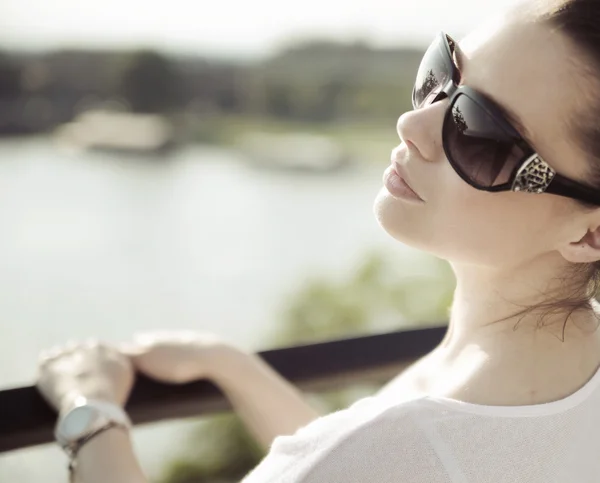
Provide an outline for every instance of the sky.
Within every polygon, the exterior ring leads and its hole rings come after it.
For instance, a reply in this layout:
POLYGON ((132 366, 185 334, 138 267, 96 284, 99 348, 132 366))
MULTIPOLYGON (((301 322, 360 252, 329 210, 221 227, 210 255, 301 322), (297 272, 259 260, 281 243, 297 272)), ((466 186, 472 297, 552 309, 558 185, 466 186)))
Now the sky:
POLYGON ((169 51, 236 57, 261 57, 293 40, 315 37, 322 37, 342 40, 363 39, 377 46, 405 44, 426 45, 440 29, 459 38, 498 11, 514 4, 515 0, 417 0, 312 0, 290 1, 254 0, 0 0, 0 48, 36 50, 60 47, 151 47, 169 51))

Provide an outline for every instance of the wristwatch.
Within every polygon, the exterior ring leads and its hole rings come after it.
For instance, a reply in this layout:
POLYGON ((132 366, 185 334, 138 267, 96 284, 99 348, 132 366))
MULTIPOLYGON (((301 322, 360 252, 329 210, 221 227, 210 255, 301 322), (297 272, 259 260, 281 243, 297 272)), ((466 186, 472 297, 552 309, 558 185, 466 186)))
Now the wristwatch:
POLYGON ((70 459, 70 467, 74 465, 74 460, 81 446, 98 434, 113 427, 119 427, 126 430, 131 429, 131 422, 124 409, 113 403, 100 400, 80 397, 75 400, 73 407, 59 417, 54 434, 58 443, 67 453, 70 459))

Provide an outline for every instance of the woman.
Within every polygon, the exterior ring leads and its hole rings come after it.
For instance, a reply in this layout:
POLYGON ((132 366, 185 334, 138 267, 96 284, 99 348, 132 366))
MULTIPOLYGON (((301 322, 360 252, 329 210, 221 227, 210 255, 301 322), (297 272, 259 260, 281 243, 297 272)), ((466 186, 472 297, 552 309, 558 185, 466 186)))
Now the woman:
MULTIPOLYGON (((593 0, 526 3, 480 28, 459 43, 441 33, 424 56, 413 93, 414 110, 401 116, 396 126, 402 144, 395 149, 374 209, 380 225, 395 239, 449 260, 458 279, 446 337, 441 344, 374 396, 361 400, 347 409, 321 418, 290 385, 254 357, 228 344, 197 335, 149 335, 125 351, 103 346, 83 345, 60 348, 42 359, 38 386, 47 399, 65 416, 81 395, 117 406, 124 404, 133 381, 133 367, 161 380, 178 382, 206 376, 222 387, 246 422, 271 452, 243 482, 400 482, 405 483, 600 482, 600 368, 600 341, 595 294, 600 266, 600 126, 600 2, 593 0)), ((116 410, 112 428, 102 431, 77 449, 75 476, 82 482, 145 482, 131 448, 125 420, 116 410)))

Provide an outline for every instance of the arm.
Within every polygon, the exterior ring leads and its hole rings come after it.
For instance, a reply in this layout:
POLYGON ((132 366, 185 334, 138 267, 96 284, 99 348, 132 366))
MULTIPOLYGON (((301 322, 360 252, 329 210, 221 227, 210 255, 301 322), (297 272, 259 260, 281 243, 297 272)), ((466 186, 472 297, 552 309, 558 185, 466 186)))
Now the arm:
MULTIPOLYGON (((231 402, 237 413, 256 439, 268 450, 276 436, 293 434, 297 429, 309 423, 320 416, 303 398, 300 392, 259 357, 229 346, 222 346, 213 356, 215 370, 212 381, 220 387, 231 402)), ((83 446, 77 455, 77 467, 75 473, 75 483, 148 483, 135 456, 129 434, 119 428, 113 428, 102 433, 83 446)))
MULTIPOLYGON (((123 408, 134 382, 135 374, 130 360, 115 349, 95 341, 73 344, 53 348, 40 354, 38 369, 37 387, 43 397, 59 414, 59 422, 57 426, 57 440, 62 445, 70 445, 80 439, 92 435, 99 428, 93 425, 104 422, 90 413, 85 417, 72 412, 79 404, 81 397, 97 400, 123 408)), ((71 480, 75 483, 148 483, 135 457, 128 430, 121 427, 115 427, 98 433, 79 447, 74 459, 74 469, 71 480)), ((120 421, 109 413, 106 420, 120 421)))
POLYGON ((76 460, 75 483, 148 483, 135 456, 129 433, 119 428, 112 428, 100 434, 91 440, 80 449, 76 460))
POLYGON ((307 403, 298 389, 280 375, 258 356, 230 346, 224 346, 219 351, 214 363, 215 371, 211 380, 220 387, 232 404, 236 412, 257 440, 268 450, 275 437, 282 435, 289 435, 321 416, 318 412, 307 403))
POLYGON ((289 435, 319 417, 319 413, 306 402, 300 392, 258 356, 211 334, 188 331, 160 332, 139 334, 131 344, 121 347, 122 351, 129 356, 137 370, 155 379, 169 383, 183 383, 200 379, 208 379, 221 389, 252 434, 264 448, 269 449, 272 442, 277 436, 289 435))

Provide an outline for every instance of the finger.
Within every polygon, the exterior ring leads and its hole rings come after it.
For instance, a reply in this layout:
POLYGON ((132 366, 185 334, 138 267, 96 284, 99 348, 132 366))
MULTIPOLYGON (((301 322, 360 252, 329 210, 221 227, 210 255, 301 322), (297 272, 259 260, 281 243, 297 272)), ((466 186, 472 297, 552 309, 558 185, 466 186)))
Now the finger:
POLYGON ((80 345, 79 341, 78 341, 74 339, 69 339, 63 348, 63 352, 72 352, 76 350, 80 345))
POLYGON ((148 331, 144 332, 135 333, 132 339, 136 342, 145 342, 152 341, 164 335, 164 331, 148 331))
POLYGON ((117 344, 117 348, 120 353, 132 359, 140 356, 148 352, 148 348, 140 344, 130 343, 128 342, 117 344))
POLYGON ((100 345, 100 343, 97 339, 93 338, 87 338, 82 345, 87 349, 98 349, 100 345))
POLYGON ((57 358, 63 354, 65 349, 61 346, 56 345, 52 347, 46 351, 46 359, 48 360, 52 360, 57 358))
POLYGON ((146 344, 150 344, 163 341, 173 340, 178 338, 180 331, 168 330, 153 330, 134 334, 133 340, 138 343, 146 344))
POLYGON ((49 350, 46 349, 41 351, 40 352, 38 355, 38 363, 41 364, 42 364, 48 361, 49 359, 49 354, 50 354, 49 350))
POLYGON ((41 363, 45 363, 55 359, 60 355, 62 354, 62 350, 61 349, 56 347, 51 347, 53 348, 46 349, 40 352, 39 356, 38 357, 38 361, 41 363))

